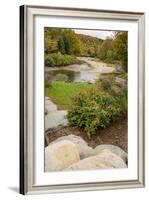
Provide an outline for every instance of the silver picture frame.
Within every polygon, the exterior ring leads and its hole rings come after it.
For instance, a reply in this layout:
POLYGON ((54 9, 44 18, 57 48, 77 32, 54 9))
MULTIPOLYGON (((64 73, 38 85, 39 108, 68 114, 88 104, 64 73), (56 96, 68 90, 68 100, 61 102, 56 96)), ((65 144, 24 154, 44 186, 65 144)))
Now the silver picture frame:
POLYGON ((80 9, 76 8, 51 7, 41 6, 32 6, 24 5, 20 7, 20 194, 31 194, 46 193, 59 192, 82 191, 113 189, 126 188, 131 188, 144 187, 145 183, 145 141, 144 121, 145 111, 144 107, 145 103, 145 85, 144 87, 145 79, 145 62, 144 64, 145 47, 144 43, 145 39, 145 14, 140 12, 128 12, 105 10, 80 9), (120 181, 99 182, 89 183, 61 184, 57 185, 34 185, 34 155, 33 151, 34 143, 34 98, 34 41, 34 16, 56 16, 80 18, 87 18, 102 19, 117 20, 136 21, 138 24, 138 69, 138 138, 138 174, 136 180, 120 181))

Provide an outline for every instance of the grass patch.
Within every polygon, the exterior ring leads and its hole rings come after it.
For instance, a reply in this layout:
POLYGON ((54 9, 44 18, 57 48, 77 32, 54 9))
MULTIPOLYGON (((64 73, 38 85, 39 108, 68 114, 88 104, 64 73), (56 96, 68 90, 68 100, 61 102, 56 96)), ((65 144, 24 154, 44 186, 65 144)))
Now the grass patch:
POLYGON ((81 90, 85 90, 94 87, 94 84, 84 83, 79 83, 72 82, 68 83, 59 81, 54 81, 51 85, 50 87, 46 87, 45 90, 45 96, 46 96, 50 97, 53 102, 57 105, 59 109, 69 109, 71 106, 72 102, 72 98, 76 96, 81 90))

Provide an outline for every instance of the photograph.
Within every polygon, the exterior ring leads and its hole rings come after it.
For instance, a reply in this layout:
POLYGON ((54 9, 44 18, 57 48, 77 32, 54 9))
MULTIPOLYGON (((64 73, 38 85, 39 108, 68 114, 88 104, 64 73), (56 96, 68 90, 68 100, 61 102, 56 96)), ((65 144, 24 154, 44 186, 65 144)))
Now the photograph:
POLYGON ((143 12, 99 10, 89 9, 23 5, 20 8, 20 194, 43 194, 55 192, 74 192, 98 190, 128 188, 139 188, 144 187, 145 181, 145 161, 144 152, 145 148, 144 129, 145 106, 144 101, 145 94, 144 85, 145 78, 144 61, 145 43, 144 30, 145 16, 143 12))
POLYGON ((71 28, 44 27, 44 117, 44 139, 45 143, 44 160, 44 168, 45 172, 64 171, 91 170, 101 170, 127 168, 129 163, 128 162, 128 97, 127 87, 128 69, 128 32, 126 31, 71 28))

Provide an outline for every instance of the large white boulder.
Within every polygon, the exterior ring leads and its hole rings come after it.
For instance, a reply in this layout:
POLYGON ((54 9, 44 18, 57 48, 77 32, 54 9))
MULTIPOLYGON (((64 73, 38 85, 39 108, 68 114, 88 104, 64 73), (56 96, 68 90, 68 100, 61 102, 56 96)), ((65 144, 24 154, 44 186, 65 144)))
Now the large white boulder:
POLYGON ((74 143, 73 143, 69 141, 64 140, 50 145, 45 148, 45 171, 58 171, 63 169, 66 168, 74 163, 78 162, 80 159, 79 153, 77 148, 74 143))
POLYGON ((108 150, 120 157, 125 163, 127 162, 128 156, 126 152, 119 147, 114 145, 106 144, 102 144, 97 146, 96 146, 94 150, 94 155, 96 155, 102 152, 102 151, 107 149, 108 150))
POLYGON ((103 169, 120 168, 126 168, 127 166, 121 158, 115 154, 108 150, 103 150, 101 153, 95 156, 92 156, 79 161, 79 162, 73 164, 66 168, 65 170, 88 170, 103 169))
POLYGON ((94 150, 90 147, 88 146, 87 142, 86 142, 79 136, 74 135, 70 134, 72 135, 64 136, 60 137, 51 143, 52 144, 60 141, 65 140, 73 142, 76 146, 78 150, 80 155, 80 159, 83 159, 90 156, 94 155, 94 150))

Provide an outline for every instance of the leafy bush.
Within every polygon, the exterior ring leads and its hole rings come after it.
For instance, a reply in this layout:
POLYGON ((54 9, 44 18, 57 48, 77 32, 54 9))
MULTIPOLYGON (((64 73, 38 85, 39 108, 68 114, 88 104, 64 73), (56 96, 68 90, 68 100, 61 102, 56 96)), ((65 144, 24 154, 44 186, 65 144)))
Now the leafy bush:
POLYGON ((58 53, 46 54, 45 55, 45 66, 51 67, 58 66, 63 66, 73 64, 77 62, 75 57, 70 55, 64 55, 59 52, 58 53))
POLYGON ((115 120, 127 112, 127 100, 126 96, 116 95, 112 95, 108 93, 104 92, 101 92, 97 89, 89 89, 85 91, 81 91, 73 100, 73 104, 71 108, 68 112, 68 118, 70 125, 76 126, 80 128, 83 128, 87 134, 87 135, 90 139, 97 129, 97 128, 102 127, 104 128, 108 126, 110 122, 115 120))
POLYGON ((55 78, 56 81, 60 81, 67 82, 69 78, 68 77, 66 74, 62 74, 60 73, 56 75, 55 78))

